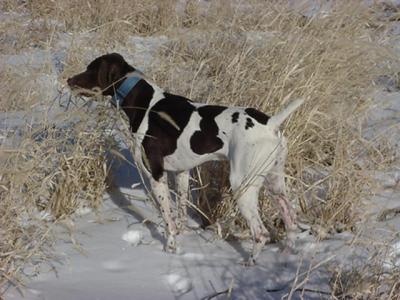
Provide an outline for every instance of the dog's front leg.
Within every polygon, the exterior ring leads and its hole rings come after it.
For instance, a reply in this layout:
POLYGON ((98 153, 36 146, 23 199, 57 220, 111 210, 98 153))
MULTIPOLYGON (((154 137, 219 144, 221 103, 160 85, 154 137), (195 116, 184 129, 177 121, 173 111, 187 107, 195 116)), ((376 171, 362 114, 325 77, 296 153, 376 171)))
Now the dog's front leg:
POLYGON ((176 182, 177 204, 177 221, 178 231, 182 232, 186 228, 187 224, 187 207, 189 199, 189 179, 190 175, 188 170, 177 174, 176 177, 176 182))
POLYGON ((165 223, 166 228, 165 232, 166 238, 166 243, 163 249, 167 252, 174 253, 176 252, 176 240, 177 228, 173 216, 171 206, 171 198, 168 185, 167 178, 165 172, 162 177, 158 180, 151 179, 151 184, 153 192, 160 206, 162 216, 165 223))

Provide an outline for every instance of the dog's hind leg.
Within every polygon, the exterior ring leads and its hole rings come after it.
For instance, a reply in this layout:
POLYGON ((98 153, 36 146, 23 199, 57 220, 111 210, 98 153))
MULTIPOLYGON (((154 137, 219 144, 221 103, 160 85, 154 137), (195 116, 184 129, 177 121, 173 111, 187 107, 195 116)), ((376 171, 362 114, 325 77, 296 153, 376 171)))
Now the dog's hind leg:
POLYGON ((273 200, 279 208, 282 218, 284 222, 287 235, 287 240, 286 245, 289 250, 293 250, 294 246, 294 234, 297 229, 296 214, 293 208, 287 198, 286 191, 286 187, 284 175, 284 165, 286 158, 286 151, 283 149, 277 157, 276 163, 272 169, 267 176, 266 181, 268 190, 273 200))
POLYGON ((168 185, 167 178, 165 172, 158 181, 151 178, 150 180, 153 192, 156 199, 160 206, 162 216, 164 220, 166 228, 165 232, 167 241, 165 246, 163 247, 166 252, 176 253, 176 240, 177 228, 174 220, 172 211, 171 206, 171 197, 168 185))
POLYGON ((250 228, 253 239, 253 248, 248 260, 245 264, 249 266, 254 265, 256 260, 269 237, 269 234, 263 223, 259 214, 258 199, 260 190, 264 182, 264 178, 261 176, 256 176, 247 184, 242 184, 234 170, 231 169, 231 175, 230 177, 231 185, 234 195, 237 199, 238 206, 241 213, 246 220, 250 228))
POLYGON ((177 203, 177 223, 178 231, 186 230, 187 222, 187 207, 189 199, 189 179, 190 175, 188 171, 184 171, 177 174, 175 179, 176 183, 177 203))
POLYGON ((279 176, 270 175, 267 180, 268 182, 269 190, 273 200, 279 208, 282 219, 283 219, 287 235, 286 246, 287 250, 293 250, 295 245, 294 243, 295 237, 295 233, 297 229, 296 215, 293 209, 286 196, 286 194, 282 188, 284 186, 280 183, 285 180, 279 176))

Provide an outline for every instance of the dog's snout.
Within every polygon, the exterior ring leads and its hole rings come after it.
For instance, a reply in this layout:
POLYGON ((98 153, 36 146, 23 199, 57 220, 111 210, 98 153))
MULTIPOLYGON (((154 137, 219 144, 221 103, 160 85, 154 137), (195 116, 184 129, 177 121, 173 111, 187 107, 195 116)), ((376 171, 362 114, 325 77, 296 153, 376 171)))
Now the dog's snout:
POLYGON ((75 82, 74 78, 72 77, 67 79, 67 83, 69 86, 73 86, 75 82))

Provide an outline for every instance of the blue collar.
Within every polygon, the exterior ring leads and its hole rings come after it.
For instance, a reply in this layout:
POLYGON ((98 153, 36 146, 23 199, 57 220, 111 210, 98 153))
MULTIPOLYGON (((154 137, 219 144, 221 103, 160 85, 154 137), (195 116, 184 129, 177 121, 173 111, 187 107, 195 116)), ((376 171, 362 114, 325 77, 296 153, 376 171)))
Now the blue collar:
POLYGON ((127 77, 122 83, 115 93, 112 98, 112 102, 117 106, 118 109, 120 105, 121 105, 128 94, 135 86, 141 79, 140 77, 136 77, 132 76, 134 77, 127 77))

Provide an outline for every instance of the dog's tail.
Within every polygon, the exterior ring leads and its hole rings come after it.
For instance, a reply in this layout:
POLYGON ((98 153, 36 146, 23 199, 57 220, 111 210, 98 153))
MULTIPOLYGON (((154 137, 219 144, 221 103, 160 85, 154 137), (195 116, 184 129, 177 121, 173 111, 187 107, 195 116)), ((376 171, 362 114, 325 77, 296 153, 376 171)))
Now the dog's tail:
POLYGON ((294 112, 304 101, 305 100, 301 98, 296 100, 291 103, 283 110, 277 114, 271 117, 268 121, 269 126, 270 126, 275 129, 278 129, 281 124, 288 118, 290 114, 294 112))

